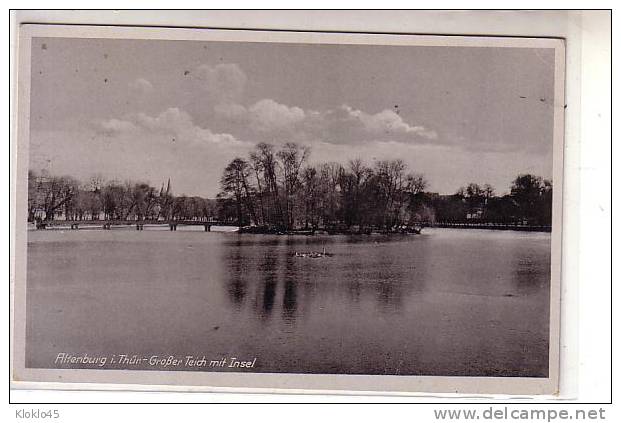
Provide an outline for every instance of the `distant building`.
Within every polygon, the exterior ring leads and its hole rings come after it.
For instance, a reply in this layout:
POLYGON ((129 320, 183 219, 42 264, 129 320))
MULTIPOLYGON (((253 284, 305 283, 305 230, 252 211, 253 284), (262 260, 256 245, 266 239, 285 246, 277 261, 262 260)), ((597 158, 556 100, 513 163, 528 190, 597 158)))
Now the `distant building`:
POLYGON ((483 215, 483 209, 481 208, 475 208, 466 213, 466 219, 469 220, 478 220, 482 219, 483 215))

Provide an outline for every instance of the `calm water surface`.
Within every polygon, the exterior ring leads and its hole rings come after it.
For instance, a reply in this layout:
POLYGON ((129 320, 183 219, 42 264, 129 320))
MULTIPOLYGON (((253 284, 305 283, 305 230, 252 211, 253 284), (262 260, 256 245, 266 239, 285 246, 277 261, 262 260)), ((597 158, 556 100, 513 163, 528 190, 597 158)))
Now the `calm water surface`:
MULTIPOLYGON (((205 355, 208 360, 234 357, 256 361, 252 371, 265 372, 493 376, 547 376, 550 267, 550 234, 427 228, 420 236, 275 236, 195 231, 190 228, 176 231, 128 230, 30 231, 28 235, 27 327, 26 360, 27 367, 57 368, 54 360, 59 352, 99 355, 127 354, 168 356, 205 355), (334 257, 318 259, 293 257, 294 251, 320 251, 324 246, 334 257)), ((204 371, 232 371, 226 368, 200 368, 204 371)))

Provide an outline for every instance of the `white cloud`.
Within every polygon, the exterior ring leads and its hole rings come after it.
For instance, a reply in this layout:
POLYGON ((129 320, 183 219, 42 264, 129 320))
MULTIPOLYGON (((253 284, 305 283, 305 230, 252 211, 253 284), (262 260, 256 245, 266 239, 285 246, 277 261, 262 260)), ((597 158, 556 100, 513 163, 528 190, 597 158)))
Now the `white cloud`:
POLYGON ((262 132, 266 132, 286 130, 292 130, 294 126, 304 120, 305 116, 305 112, 299 107, 290 107, 286 105, 278 103, 271 99, 263 99, 248 108, 251 128, 262 132))
POLYGON ((147 129, 154 131, 161 131, 171 133, 177 133, 183 131, 192 126, 193 126, 192 119, 189 114, 175 107, 171 108, 168 108, 157 116, 153 117, 140 113, 134 118, 138 124, 147 129))
POLYGON ((422 126, 412 126, 407 123, 394 111, 386 109, 376 114, 371 115, 359 110, 356 110, 344 104, 341 108, 346 111, 351 118, 359 120, 364 127, 369 133, 378 135, 407 134, 417 135, 427 139, 432 140, 437 138, 437 132, 428 130, 422 126))
POLYGON ((165 110, 156 116, 150 116, 144 113, 133 115, 126 120, 112 119, 107 121, 97 122, 96 127, 100 133, 110 136, 116 135, 121 136, 131 132, 147 132, 155 135, 154 139, 163 139, 167 141, 189 145, 197 145, 220 144, 225 145, 242 144, 243 142, 236 139, 233 135, 226 133, 215 133, 208 129, 194 124, 190 115, 179 108, 173 107, 165 110))
POLYGON ((216 117, 223 120, 232 127, 250 133, 254 136, 264 135, 268 141, 273 135, 286 133, 289 138, 300 142, 311 141, 319 141, 336 144, 356 144, 370 142, 398 142, 408 144, 426 144, 438 139, 438 133, 421 125, 410 124, 394 111, 386 109, 376 114, 370 114, 346 105, 324 111, 304 110, 299 107, 286 105, 271 99, 262 99, 248 107, 235 103, 227 102, 214 105, 214 110, 216 117))
POLYGON ((373 115, 353 108, 348 105, 343 105, 336 108, 321 112, 317 111, 308 112, 304 127, 304 131, 313 139, 333 144, 356 144, 374 142, 394 142, 406 144, 428 144, 438 139, 437 133, 420 125, 414 125, 407 122, 399 115, 393 111, 386 109, 373 115))

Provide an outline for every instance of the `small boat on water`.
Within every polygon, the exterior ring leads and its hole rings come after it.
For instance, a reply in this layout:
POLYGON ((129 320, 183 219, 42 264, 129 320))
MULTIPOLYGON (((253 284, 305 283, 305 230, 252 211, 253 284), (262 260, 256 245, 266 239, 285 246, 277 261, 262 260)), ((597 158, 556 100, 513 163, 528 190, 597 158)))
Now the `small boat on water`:
POLYGON ((326 252, 325 246, 324 245, 322 252, 315 251, 305 252, 296 252, 292 255, 295 257, 302 258, 318 258, 331 257, 334 255, 326 252))

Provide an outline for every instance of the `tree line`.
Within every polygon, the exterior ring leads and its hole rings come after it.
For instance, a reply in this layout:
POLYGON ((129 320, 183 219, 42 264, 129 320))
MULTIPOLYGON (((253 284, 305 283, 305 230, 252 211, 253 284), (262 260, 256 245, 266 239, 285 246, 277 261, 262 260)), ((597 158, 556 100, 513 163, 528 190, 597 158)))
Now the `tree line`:
POLYGON ((520 174, 513 181, 508 194, 496 196, 493 188, 488 184, 481 186, 475 183, 471 183, 461 188, 454 195, 441 196, 425 193, 421 202, 429 205, 435 212, 435 220, 440 222, 455 223, 475 222, 505 224, 520 224, 536 226, 552 226, 552 208, 553 190, 551 181, 532 174, 520 174))
POLYGON ((157 188, 145 182, 106 180, 101 177, 93 177, 87 181, 80 181, 70 176, 57 176, 30 171, 28 175, 28 221, 62 219, 70 220, 218 220, 243 227, 252 226, 259 231, 324 230, 356 232, 405 230, 420 224, 477 222, 511 224, 551 225, 552 183, 538 176, 527 174, 517 175, 508 194, 498 196, 489 184, 469 183, 450 196, 427 192, 428 183, 422 174, 409 171, 403 160, 378 160, 369 165, 360 159, 353 159, 344 164, 333 162, 309 164, 310 148, 287 142, 279 148, 268 143, 260 143, 244 158, 236 157, 225 166, 220 181, 221 190, 215 199, 173 194, 170 181, 157 188))
POLYGON ((310 149, 293 143, 287 143, 279 149, 270 144, 259 143, 246 159, 236 157, 225 167, 221 180, 221 191, 218 196, 219 212, 223 218, 236 221, 241 226, 250 225, 278 230, 315 229, 321 228, 353 232, 374 230, 393 231, 402 230, 415 225, 442 222, 460 223, 470 222, 517 223, 533 225, 551 225, 552 187, 551 182, 535 175, 518 175, 513 182, 510 194, 496 197, 493 186, 471 183, 460 189, 453 195, 440 195, 425 191, 429 184, 422 174, 409 171, 403 160, 381 160, 369 165, 358 159, 351 160, 345 165, 334 162, 308 165, 310 149))
POLYGON ((207 220, 216 214, 216 201, 196 196, 174 196, 171 191, 170 180, 158 189, 144 182, 120 181, 107 181, 101 177, 92 177, 88 182, 81 182, 70 176, 57 176, 29 171, 28 178, 28 221, 43 220, 49 221, 61 217, 67 220, 207 220))

